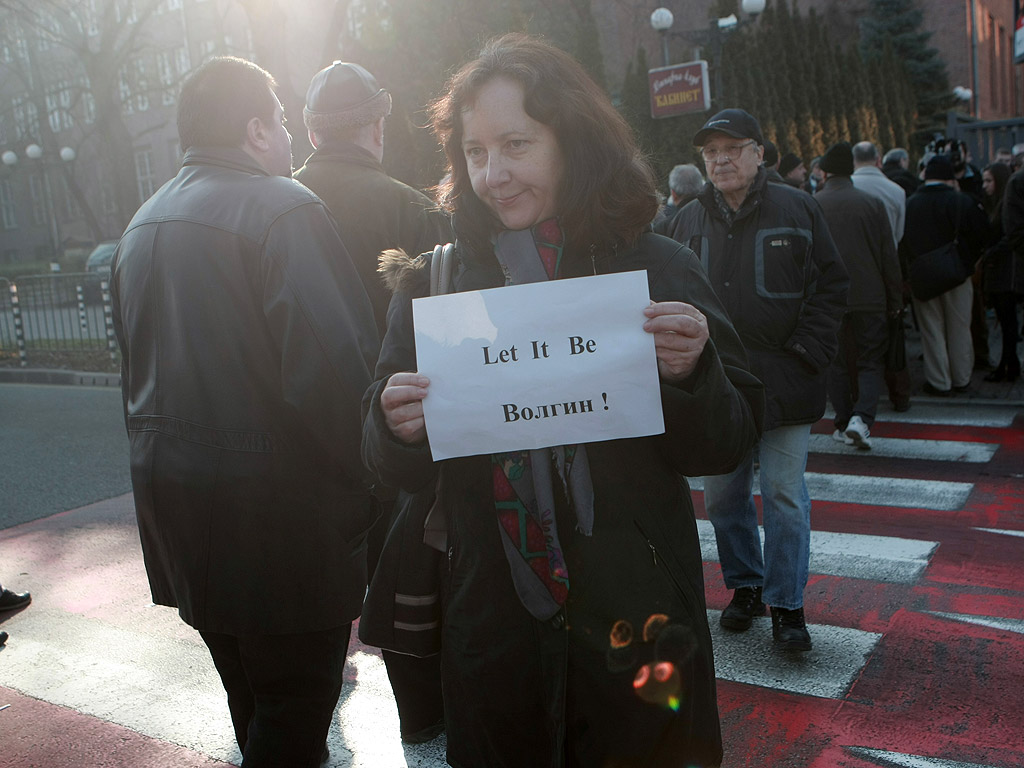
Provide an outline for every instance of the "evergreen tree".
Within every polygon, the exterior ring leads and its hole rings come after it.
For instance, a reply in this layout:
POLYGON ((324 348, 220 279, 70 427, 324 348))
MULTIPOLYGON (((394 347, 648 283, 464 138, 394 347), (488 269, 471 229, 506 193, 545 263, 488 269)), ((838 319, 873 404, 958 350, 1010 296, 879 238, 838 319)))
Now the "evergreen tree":
POLYGON ((927 134, 929 130, 943 124, 942 112, 952 104, 946 67, 937 50, 927 45, 932 33, 922 28, 923 13, 913 0, 869 0, 866 16, 861 20, 860 52, 864 58, 870 60, 883 57, 886 42, 892 46, 896 59, 902 63, 911 83, 919 118, 917 128, 927 134))

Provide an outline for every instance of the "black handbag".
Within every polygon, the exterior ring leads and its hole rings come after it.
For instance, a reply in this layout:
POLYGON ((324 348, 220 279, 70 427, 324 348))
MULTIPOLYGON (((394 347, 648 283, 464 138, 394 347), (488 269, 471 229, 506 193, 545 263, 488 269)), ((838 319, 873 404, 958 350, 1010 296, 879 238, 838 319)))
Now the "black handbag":
POLYGON ((434 486, 430 486, 417 493, 400 492, 391 524, 372 580, 365 599, 358 629, 359 638, 365 644, 408 655, 424 657, 438 654, 441 643, 441 625, 440 588, 442 553, 424 543, 424 526, 435 500, 434 486))
MULTIPOLYGON (((358 637, 365 644, 408 655, 426 657, 439 653, 441 645, 441 616, 440 589, 443 554, 446 550, 446 520, 442 509, 436 503, 439 478, 416 493, 399 492, 390 526, 372 579, 368 589, 359 623, 358 637)), ((450 244, 435 246, 430 267, 430 296, 452 292, 456 248, 450 244)))
POLYGON ((954 227, 954 239, 950 242, 916 257, 909 264, 909 282, 912 294, 918 301, 929 301, 963 283, 973 272, 973 267, 969 267, 960 255, 959 244, 960 209, 958 205, 956 221, 954 227))
POLYGON ((907 367, 906 356, 904 319, 901 312, 898 316, 887 318, 887 327, 888 345, 885 358, 885 370, 892 372, 898 372, 903 370, 907 367))

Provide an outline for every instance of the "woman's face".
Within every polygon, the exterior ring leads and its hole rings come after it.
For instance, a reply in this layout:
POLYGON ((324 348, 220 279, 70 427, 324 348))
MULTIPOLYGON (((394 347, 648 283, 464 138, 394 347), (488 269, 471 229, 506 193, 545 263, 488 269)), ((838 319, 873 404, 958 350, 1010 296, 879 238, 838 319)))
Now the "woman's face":
POLYGON ((483 203, 496 213, 504 227, 511 230, 523 230, 558 214, 558 195, 564 171, 564 160, 555 135, 550 127, 531 118, 524 110, 524 91, 518 83, 504 77, 496 77, 481 87, 473 104, 462 112, 463 141, 462 146, 473 190, 483 203))
POLYGON ((994 195, 996 190, 996 182, 991 172, 986 169, 983 173, 983 189, 985 194, 990 197, 994 195))

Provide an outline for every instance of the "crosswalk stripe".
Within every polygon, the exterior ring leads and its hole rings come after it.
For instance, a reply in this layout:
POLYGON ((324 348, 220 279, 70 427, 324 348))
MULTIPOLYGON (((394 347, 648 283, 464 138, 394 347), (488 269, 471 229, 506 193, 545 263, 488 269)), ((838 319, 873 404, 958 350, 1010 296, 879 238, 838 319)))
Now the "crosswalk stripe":
POLYGON ((976 527, 973 530, 1002 535, 1020 537, 1024 537, 1024 531, 1018 530, 1010 530, 976 527))
POLYGON ((859 747, 848 746, 844 748, 853 755, 874 760, 886 768, 995 768, 993 766, 953 761, 944 759, 897 753, 881 750, 859 747))
MULTIPOLYGON (((810 569, 812 573, 893 583, 915 583, 927 566, 938 542, 869 535, 812 531, 810 545, 810 569)), ((698 520, 697 524, 703 560, 710 562, 719 562, 713 526, 709 520, 698 520)), ((759 527, 762 543, 764 539, 764 529, 759 527)))
POLYGON ((880 634, 830 625, 808 625, 814 650, 801 654, 771 653, 771 622, 769 617, 756 617, 750 630, 738 633, 722 629, 719 624, 720 610, 707 610, 712 636, 717 677, 724 680, 830 699, 841 699, 846 693, 880 638, 880 634))
POLYGON ((811 434, 809 444, 810 453, 865 457, 901 458, 972 463, 988 463, 999 448, 999 444, 955 441, 871 437, 871 450, 863 450, 838 442, 832 438, 831 434, 811 434))
MULTIPOLYGON (((941 405, 915 401, 911 409, 905 412, 886 411, 879 413, 876 420, 882 422, 933 424, 952 426, 997 427, 1009 427, 1021 411, 1020 407, 1012 406, 970 404, 960 403, 941 405)), ((829 406, 823 417, 831 422, 835 416, 834 410, 829 406)))
MULTIPOLYGON (((807 472, 805 477, 811 500, 845 502, 878 506, 918 508, 942 511, 952 511, 962 509, 973 488, 971 483, 914 479, 815 473, 807 472)), ((704 478, 688 478, 691 490, 704 491, 704 478)), ((757 495, 759 486, 758 478, 755 476, 754 487, 757 495)))
POLYGON ((960 622, 968 623, 1020 634, 1024 634, 1024 620, 998 617, 993 617, 933 611, 929 611, 929 614, 960 622))

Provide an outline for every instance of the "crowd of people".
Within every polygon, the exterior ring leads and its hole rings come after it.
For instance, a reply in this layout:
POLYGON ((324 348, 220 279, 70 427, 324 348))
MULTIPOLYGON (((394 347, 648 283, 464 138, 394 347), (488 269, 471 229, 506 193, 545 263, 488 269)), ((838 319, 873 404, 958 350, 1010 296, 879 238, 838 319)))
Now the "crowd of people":
MULTIPOLYGON (((748 112, 729 108, 711 117, 692 139, 705 167, 679 166, 669 175, 670 204, 660 207, 655 177, 626 122, 576 60, 540 39, 514 33, 494 39, 452 76, 428 112, 448 168, 432 199, 388 176, 381 165, 391 96, 364 67, 336 61, 312 78, 302 118, 315 151, 293 175, 290 136, 271 74, 250 62, 225 56, 203 63, 184 83, 177 107, 182 169, 140 208, 119 242, 112 266, 113 323, 122 355, 122 385, 138 526, 154 603, 170 606, 203 637, 222 681, 244 768, 315 767, 329 758, 325 739, 339 698, 351 627, 369 599, 397 634, 437 637, 412 656, 407 645, 382 642, 405 743, 425 742, 447 731, 447 762, 458 767, 720 766, 723 756, 700 548, 688 477, 704 476, 704 498, 731 598, 719 621, 739 633, 770 608, 773 649, 796 654, 813 648, 804 613, 812 510, 804 475, 811 427, 834 401, 837 439, 865 450, 885 382, 895 408, 909 407, 910 377, 887 365, 890 328, 901 318, 915 259, 947 242, 958 243, 966 270, 984 255, 982 292, 1015 329, 1024 238, 1024 175, 960 165, 946 147, 924 164, 921 190, 906 169, 907 152, 839 142, 809 164, 774 147, 748 112), (430 295, 645 270, 651 302, 636 321, 654 348, 664 434, 433 460, 424 413, 432 382, 417 369, 413 301, 430 295), (451 276, 435 281, 441 248, 455 242, 451 276), (752 491, 758 467, 765 534, 762 546, 752 491), (976 174, 987 198, 975 202, 963 189, 976 174), (392 566, 407 571, 394 587, 392 566)), ((951 326, 971 319, 972 280, 966 271, 958 284, 934 298, 913 298, 934 394, 964 387, 963 338, 951 326)), ((1018 376, 1015 345, 992 375, 1018 376)))

